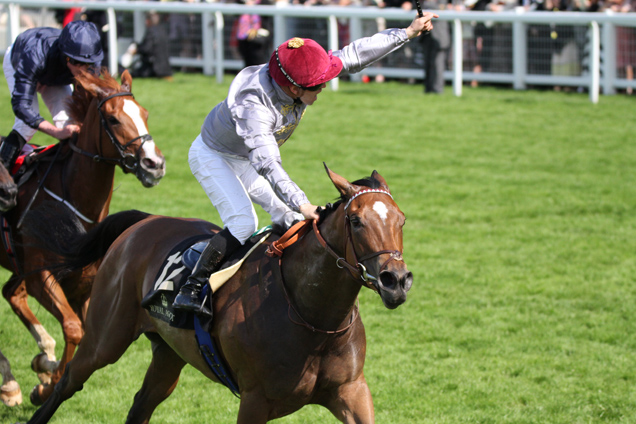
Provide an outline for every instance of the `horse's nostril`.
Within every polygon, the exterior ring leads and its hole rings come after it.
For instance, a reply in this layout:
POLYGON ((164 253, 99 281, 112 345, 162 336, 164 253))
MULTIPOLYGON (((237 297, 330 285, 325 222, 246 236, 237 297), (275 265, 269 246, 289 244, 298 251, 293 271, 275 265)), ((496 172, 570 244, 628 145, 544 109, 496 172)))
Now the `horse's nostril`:
POLYGON ((398 280, 393 272, 385 271, 384 271, 380 273, 380 281, 383 287, 387 290, 391 290, 395 289, 398 283, 398 280))
POLYGON ((409 272, 403 277, 402 282, 402 284, 404 288, 404 290, 408 292, 412 286, 413 280, 413 274, 410 272, 409 272))
POLYGON ((142 161, 143 166, 147 169, 156 169, 158 166, 157 162, 152 159, 148 158, 144 158, 142 161))

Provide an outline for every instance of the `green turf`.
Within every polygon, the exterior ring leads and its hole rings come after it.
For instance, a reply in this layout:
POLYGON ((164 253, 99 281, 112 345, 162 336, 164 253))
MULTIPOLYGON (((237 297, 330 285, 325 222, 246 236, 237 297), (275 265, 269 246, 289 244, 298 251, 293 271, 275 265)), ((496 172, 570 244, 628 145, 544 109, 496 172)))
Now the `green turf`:
MULTIPOLYGON (((323 92, 282 152, 284 166, 314 204, 327 204, 338 195, 323 171, 322 162, 350 180, 368 176, 375 168, 385 177, 406 217, 404 256, 416 279, 406 304, 393 311, 386 310, 376 295, 363 290, 360 301, 368 342, 365 373, 374 397, 377 423, 636 423, 636 338, 635 334, 636 290, 633 277, 636 270, 636 159, 634 99, 626 96, 604 96, 593 106, 585 94, 465 87, 462 98, 453 97, 449 88, 443 95, 423 95, 421 86, 393 83, 361 85, 342 83, 340 92, 323 92)), ((225 97, 230 77, 220 86, 209 76, 176 74, 174 82, 136 80, 132 87, 138 101, 150 111, 149 129, 167 159, 167 175, 157 188, 145 189, 132 177, 119 172, 111 211, 133 208, 155 213, 206 218, 218 222, 218 217, 189 171, 186 161, 187 151, 209 110, 225 97)), ((140 338, 118 363, 96 373, 79 393, 60 407, 52 423, 123 423, 149 361, 148 341, 140 338)), ((209 382, 188 366, 175 393, 156 410, 154 423, 234 423, 239 402, 223 387, 209 382)), ((9 358, 25 393, 38 381, 28 366, 38 348, 5 303, 0 305, 0 348, 9 358)), ((337 421, 321 407, 307 407, 280 423, 331 423, 337 421)), ((36 409, 27 401, 15 409, 0 408, 0 422, 26 421, 36 409)), ((58 353, 62 343, 59 326, 42 307, 32 304, 37 315, 58 340, 58 353)), ((11 128, 9 96, 6 89, 0 91, 4 134, 11 128)), ((264 226, 266 215, 259 211, 264 226)))

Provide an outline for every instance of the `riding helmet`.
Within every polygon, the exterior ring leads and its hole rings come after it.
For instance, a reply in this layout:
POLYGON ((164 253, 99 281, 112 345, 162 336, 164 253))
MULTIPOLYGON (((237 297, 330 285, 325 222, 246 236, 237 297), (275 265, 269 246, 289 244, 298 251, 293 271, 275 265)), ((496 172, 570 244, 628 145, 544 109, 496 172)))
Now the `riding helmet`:
POLYGON ((343 68, 343 64, 339 57, 333 56, 331 51, 328 52, 314 40, 295 37, 279 45, 272 55, 269 62, 269 73, 279 86, 296 86, 302 88, 308 88, 325 83, 338 76, 343 68))
POLYGON ((59 43, 62 53, 71 58, 80 62, 89 63, 100 63, 103 59, 103 54, 100 35, 97 28, 94 23, 83 21, 72 21, 65 26, 60 35, 59 39, 59 43))

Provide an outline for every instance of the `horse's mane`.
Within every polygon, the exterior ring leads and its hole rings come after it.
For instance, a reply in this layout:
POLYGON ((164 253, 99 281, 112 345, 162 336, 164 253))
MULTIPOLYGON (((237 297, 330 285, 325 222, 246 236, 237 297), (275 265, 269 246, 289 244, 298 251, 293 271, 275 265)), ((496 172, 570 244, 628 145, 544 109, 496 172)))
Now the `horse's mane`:
POLYGON ((102 68, 101 75, 95 75, 90 72, 82 70, 75 78, 75 88, 72 95, 67 101, 67 107, 71 121, 78 123, 82 123, 85 119, 88 107, 93 99, 97 97, 105 97, 120 91, 121 87, 117 80, 110 75, 106 68, 102 68))
MULTIPOLYGON (((321 208, 319 214, 320 218, 319 221, 321 222, 329 215, 337 209, 339 205, 347 200, 344 195, 341 195, 339 199, 334 203, 328 203, 325 207, 321 208)), ((377 179, 372 176, 369 176, 352 182, 353 185, 363 186, 372 189, 376 189, 381 187, 381 183, 377 179)))

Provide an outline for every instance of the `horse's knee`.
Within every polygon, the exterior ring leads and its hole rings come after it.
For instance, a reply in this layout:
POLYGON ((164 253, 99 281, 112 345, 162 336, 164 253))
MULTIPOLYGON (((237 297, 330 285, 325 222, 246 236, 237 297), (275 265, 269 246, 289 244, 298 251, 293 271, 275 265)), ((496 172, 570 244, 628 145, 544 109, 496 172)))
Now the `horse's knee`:
POLYGON ((27 296, 28 296, 25 284, 20 280, 11 279, 3 286, 2 291, 3 296, 10 304, 14 310, 19 308, 20 303, 26 302, 27 296))
POLYGON ((67 344, 78 345, 81 340, 83 336, 83 330, 81 322, 77 319, 68 319, 70 320, 65 320, 62 326, 65 340, 67 344))

